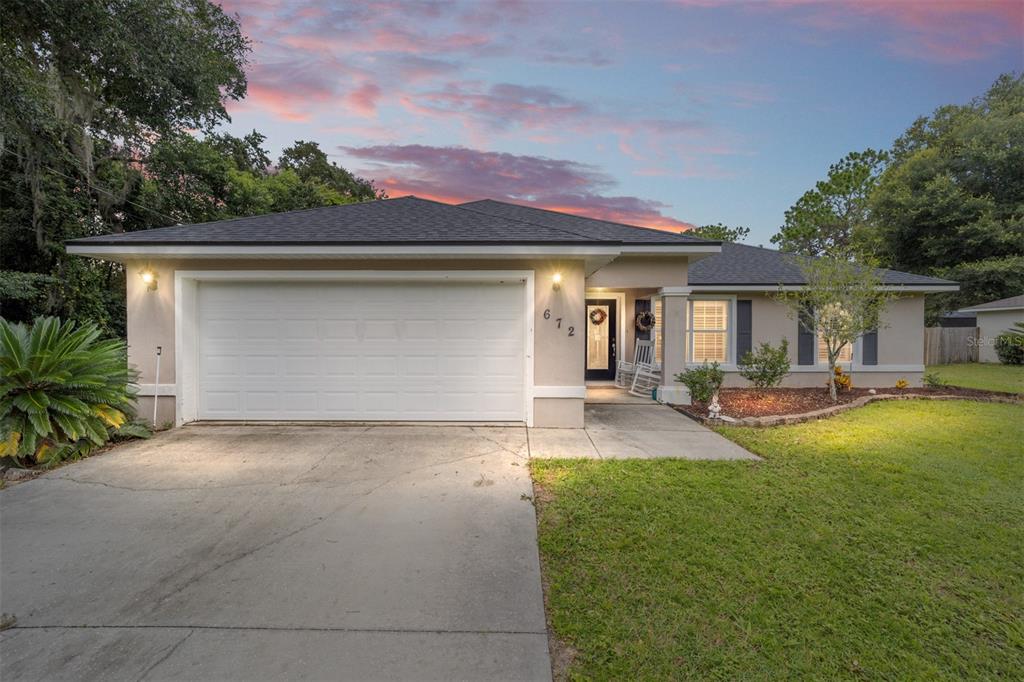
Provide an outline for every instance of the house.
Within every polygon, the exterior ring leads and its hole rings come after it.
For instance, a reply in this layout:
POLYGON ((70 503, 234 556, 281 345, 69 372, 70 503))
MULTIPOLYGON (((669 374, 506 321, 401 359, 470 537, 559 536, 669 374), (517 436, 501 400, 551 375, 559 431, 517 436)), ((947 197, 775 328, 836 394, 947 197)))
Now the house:
MULTIPOLYGON (((672 377, 690 364, 719 360, 737 384, 736 358, 756 343, 790 338, 794 367, 791 385, 822 385, 826 368, 785 308, 769 297, 780 286, 801 286, 800 271, 777 252, 493 201, 454 205, 408 197, 72 240, 68 252, 124 263, 127 271, 127 327, 130 361, 141 371, 140 409, 150 410, 156 393, 160 421, 229 420, 385 420, 523 422, 533 426, 582 427, 586 384, 614 380, 618 358, 632 358, 636 338, 652 337, 663 372, 656 396, 665 402, 686 403, 689 395, 672 377), (655 327, 640 333, 633 321, 644 310, 655 311, 655 327)), ((900 376, 917 383, 922 373, 924 293, 954 289, 952 282, 887 271, 884 282, 901 293, 886 314, 886 326, 855 346, 848 360, 860 385, 892 385, 900 376)))
POLYGON ((979 362, 999 362, 995 349, 995 340, 1002 333, 1012 328, 1015 323, 1024 322, 1024 294, 965 308, 957 311, 962 314, 976 316, 979 337, 978 356, 979 362))

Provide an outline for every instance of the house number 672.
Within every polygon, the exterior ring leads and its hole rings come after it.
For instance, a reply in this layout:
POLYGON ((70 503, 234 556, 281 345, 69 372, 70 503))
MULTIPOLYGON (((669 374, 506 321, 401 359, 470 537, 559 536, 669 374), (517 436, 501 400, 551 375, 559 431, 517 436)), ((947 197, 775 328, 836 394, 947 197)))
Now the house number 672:
MULTIPOLYGON (((551 309, 545 309, 543 316, 544 319, 547 320, 551 319, 551 309)), ((571 337, 575 335, 575 327, 570 325, 567 329, 568 331, 567 335, 571 337)), ((559 317, 560 318, 555 318, 556 324, 558 329, 561 329, 562 325, 563 318, 559 317)))

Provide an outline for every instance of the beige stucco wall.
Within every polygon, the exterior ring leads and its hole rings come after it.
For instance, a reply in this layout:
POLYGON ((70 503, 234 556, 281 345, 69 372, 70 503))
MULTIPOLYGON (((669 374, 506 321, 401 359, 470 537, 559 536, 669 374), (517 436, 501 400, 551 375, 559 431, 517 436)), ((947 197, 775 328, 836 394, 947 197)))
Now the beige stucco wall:
MULTIPOLYGON (((904 378, 913 385, 920 385, 922 373, 919 368, 923 362, 924 328, 924 295, 910 295, 894 299, 883 313, 878 334, 878 365, 870 367, 855 367, 853 374, 855 385, 866 387, 890 387, 900 378, 904 378), (894 367, 890 372, 886 366, 894 367)), ((784 387, 807 387, 824 385, 827 375, 825 371, 809 371, 798 364, 798 325, 789 308, 763 293, 729 293, 739 300, 752 300, 752 342, 754 347, 764 342, 777 346, 784 337, 789 343, 789 356, 793 371, 783 382, 784 387)), ((727 372, 725 385, 731 387, 749 387, 749 383, 733 370, 727 372)))
POLYGON ((587 280, 587 286, 591 288, 605 287, 610 288, 644 288, 681 287, 687 285, 688 259, 675 257, 624 256, 617 259, 594 272, 587 280))
POLYGON ((1024 322, 1024 310, 981 312, 977 313, 977 322, 979 330, 979 362, 997 363, 999 360, 995 350, 995 340, 1002 333, 1009 329, 1017 322, 1024 322))
MULTIPOLYGON (((127 292, 129 361, 141 371, 140 384, 155 384, 155 350, 158 345, 163 349, 159 384, 172 386, 175 382, 174 274, 178 270, 532 270, 535 274, 534 386, 583 387, 584 347, 585 287, 592 283, 585 280, 584 261, 574 259, 500 260, 290 260, 197 259, 189 261, 159 260, 127 262, 127 292), (157 272, 158 289, 150 292, 138 275, 144 268, 157 272), (557 291, 552 285, 552 275, 561 272, 562 282, 557 291), (578 329, 576 337, 568 337, 567 328, 571 325, 578 329), (564 319, 560 330, 553 320, 559 317, 564 319), (543 319, 544 310, 551 311, 551 319, 543 319)), ((583 400, 579 398, 536 398, 534 402, 535 424, 548 426, 581 427, 583 422, 583 400)), ((645 266, 641 263, 630 263, 616 275, 605 273, 604 281, 618 287, 618 275, 630 282, 638 281, 645 266)), ((174 420, 174 399, 160 398, 158 424, 174 420)), ((152 399, 143 395, 139 401, 140 414, 152 418, 152 399)), ((685 258, 674 260, 673 282, 678 284, 680 267, 685 281, 685 258)), ((649 272, 645 281, 653 281, 649 272)), ((627 311, 633 310, 631 300, 627 311)))

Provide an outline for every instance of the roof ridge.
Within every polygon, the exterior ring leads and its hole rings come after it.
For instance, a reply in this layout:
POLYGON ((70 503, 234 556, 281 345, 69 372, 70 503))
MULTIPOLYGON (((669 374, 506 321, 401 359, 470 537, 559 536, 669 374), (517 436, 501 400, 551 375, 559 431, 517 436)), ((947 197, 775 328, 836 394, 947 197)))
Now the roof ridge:
POLYGON ((463 207, 470 203, 479 203, 490 202, 551 213, 559 216, 563 216, 575 218, 582 220, 589 220, 619 227, 624 227, 651 232, 666 234, 672 234, 678 236, 683 236, 689 240, 714 242, 720 240, 705 240, 700 238, 687 235, 685 230, 680 232, 670 232, 667 230, 636 225, 579 215, 567 212, 557 211, 536 206, 496 200, 487 198, 473 201, 457 205, 463 207))
MULTIPOLYGON (((533 226, 568 234, 588 240, 593 240, 592 236, 576 232, 569 230, 542 224, 518 218, 506 216, 497 216, 504 219, 533 226)), ((477 214, 487 215, 493 217, 496 215, 470 208, 467 208, 466 204, 454 204, 450 206, 477 214)), ((599 240, 612 244, 622 244, 621 240, 599 240)), ((473 202, 466 203, 478 203, 491 200, 484 199, 473 202)))

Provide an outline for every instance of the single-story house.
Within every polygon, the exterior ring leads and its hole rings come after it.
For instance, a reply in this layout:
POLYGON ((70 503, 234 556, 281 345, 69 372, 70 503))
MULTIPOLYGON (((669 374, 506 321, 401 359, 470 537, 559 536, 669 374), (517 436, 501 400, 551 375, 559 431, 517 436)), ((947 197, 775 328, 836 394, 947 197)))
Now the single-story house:
POLYGON ((995 349, 995 340, 1002 333, 1012 328, 1015 323, 1024 321, 1024 294, 961 309, 958 313, 975 315, 977 320, 979 351, 979 362, 999 362, 995 349))
MULTIPOLYGON (((581 427, 587 383, 613 381, 618 359, 632 359, 636 338, 652 338, 663 372, 656 396, 665 402, 688 403, 688 392, 672 378, 689 365, 717 359, 729 373, 729 384, 744 383, 736 374, 736 358, 760 341, 790 340, 793 366, 789 385, 824 385, 826 368, 813 337, 770 296, 780 286, 801 287, 800 271, 779 252, 488 200, 456 205, 406 197, 386 200, 71 240, 68 252, 124 263, 127 271, 127 329, 130 360, 141 372, 140 409, 148 413, 157 394, 158 420, 181 424, 197 420, 386 420, 523 422, 532 426, 581 427), (640 311, 655 311, 653 328, 641 333, 634 322, 640 311)), ((956 289, 956 283, 886 270, 883 283, 900 291, 879 331, 855 345, 847 359, 859 385, 891 386, 900 376, 919 383, 923 368, 924 293, 956 289)))

